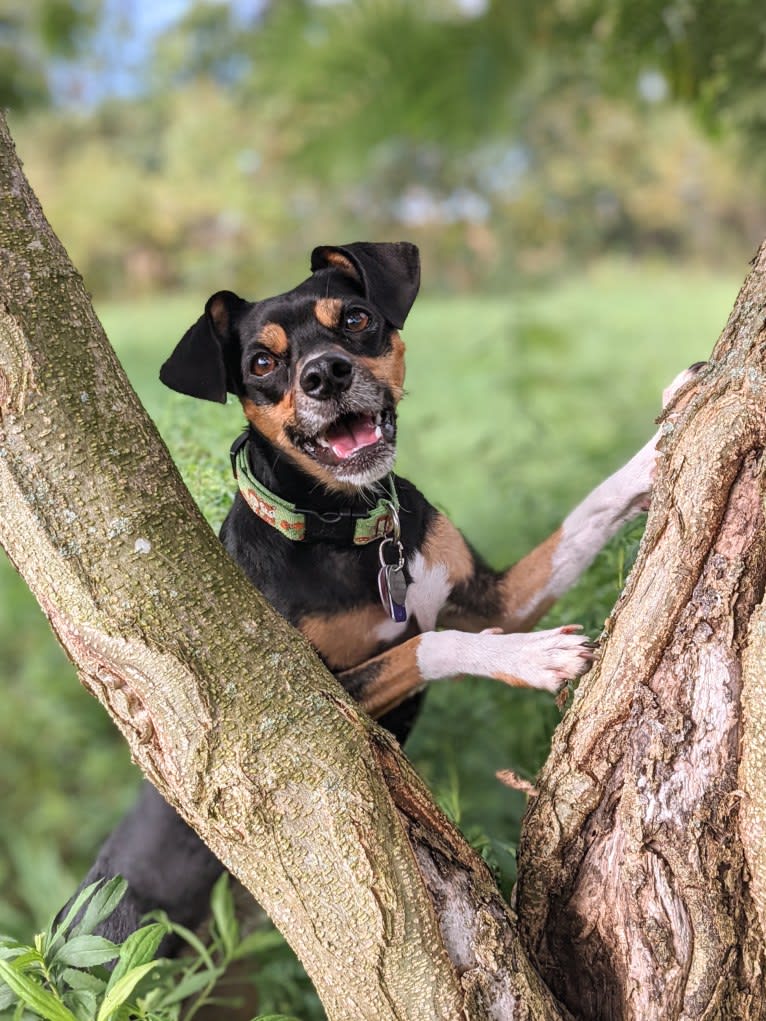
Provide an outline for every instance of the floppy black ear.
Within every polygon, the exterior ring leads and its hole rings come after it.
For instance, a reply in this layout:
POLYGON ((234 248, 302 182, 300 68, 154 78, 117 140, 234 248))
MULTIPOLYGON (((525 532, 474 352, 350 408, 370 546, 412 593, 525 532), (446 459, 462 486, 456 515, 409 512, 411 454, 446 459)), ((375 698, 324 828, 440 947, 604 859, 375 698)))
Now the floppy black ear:
POLYGON ((170 388, 187 395, 226 404, 227 392, 241 393, 239 357, 239 344, 234 331, 235 322, 249 304, 231 291, 219 291, 206 302, 204 314, 184 335, 160 371, 160 380, 170 388))
POLYGON ((384 243, 357 242, 342 246, 322 246, 313 250, 311 258, 311 272, 324 268, 335 267, 357 280, 362 286, 364 295, 380 308, 388 321, 397 328, 402 327, 418 292, 420 280, 420 260, 417 246, 408 242, 384 243))

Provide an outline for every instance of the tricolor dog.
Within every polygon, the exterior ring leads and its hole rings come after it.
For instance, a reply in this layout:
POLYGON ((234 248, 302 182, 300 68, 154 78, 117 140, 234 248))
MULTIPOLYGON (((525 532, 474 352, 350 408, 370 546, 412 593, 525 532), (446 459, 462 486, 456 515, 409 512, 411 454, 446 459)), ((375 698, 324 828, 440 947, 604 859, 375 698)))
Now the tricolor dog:
MULTIPOLYGON (((436 510, 412 483, 394 473, 398 405, 403 392, 405 347, 400 333, 419 288, 419 253, 413 244, 355 243, 314 249, 309 278, 284 294, 251 302, 225 290, 211 296, 200 319, 184 335, 160 371, 164 384, 189 396, 225 403, 231 393, 241 402, 248 427, 231 450, 238 491, 220 534, 225 547, 260 591, 304 635, 347 691, 402 741, 408 734, 428 683, 470 673, 552 692, 590 667, 594 648, 574 625, 529 634, 529 629, 577 578, 609 537, 648 503, 654 467, 656 437, 579 505, 554 534, 518 563, 501 572, 488 567, 446 515, 436 510)), ((110 938, 123 939, 146 911, 159 906, 185 925, 196 925, 206 912, 210 887, 223 866, 148 785, 135 809, 109 838, 85 882, 120 872, 129 882, 129 892, 105 928, 110 938)))

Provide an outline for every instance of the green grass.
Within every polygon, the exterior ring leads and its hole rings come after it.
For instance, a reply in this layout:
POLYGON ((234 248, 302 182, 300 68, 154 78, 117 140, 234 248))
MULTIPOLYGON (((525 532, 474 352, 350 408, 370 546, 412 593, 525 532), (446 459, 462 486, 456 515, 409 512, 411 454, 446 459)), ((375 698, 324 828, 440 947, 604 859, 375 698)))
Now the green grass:
MULTIPOLYGON (((443 508, 495 565, 509 564, 546 536, 573 504, 650 435, 662 388, 683 366, 708 355, 733 302, 739 281, 680 269, 609 264, 545 290, 509 294, 508 299, 419 300, 404 333, 408 348, 408 395, 401 412, 399 471, 413 479, 432 501, 443 508)), ((96 702, 84 693, 23 584, 3 561, 0 565, 0 666, 4 706, 0 718, 0 929, 26 937, 65 899, 102 838, 129 803, 137 778, 120 738, 96 702)), ((407 750, 444 805, 478 844, 491 847, 508 878, 512 873, 512 850, 524 805, 522 796, 498 785, 494 770, 508 766, 531 776, 542 762, 558 715, 548 696, 475 680, 437 685, 407 750)), ((101 307, 104 324, 133 382, 210 521, 218 526, 233 492, 226 450, 243 422, 239 409, 196 402, 168 392, 157 382, 157 367, 201 309, 207 294, 101 307)), ((586 577, 548 619, 581 621, 596 633, 618 591, 625 563, 638 541, 636 529, 609 546, 586 577)))

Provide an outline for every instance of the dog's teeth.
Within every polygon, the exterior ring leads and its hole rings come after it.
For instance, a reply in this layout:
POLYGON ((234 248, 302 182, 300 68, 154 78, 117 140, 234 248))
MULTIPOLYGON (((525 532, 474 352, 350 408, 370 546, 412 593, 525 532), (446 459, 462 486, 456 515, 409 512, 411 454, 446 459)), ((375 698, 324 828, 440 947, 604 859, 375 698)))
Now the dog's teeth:
POLYGON ((330 445, 326 439, 321 436, 317 436, 314 442, 319 446, 329 449, 330 445))
POLYGON ((380 424, 377 424, 375 430, 375 435, 377 440, 381 440, 383 438, 382 435, 382 430, 380 424))

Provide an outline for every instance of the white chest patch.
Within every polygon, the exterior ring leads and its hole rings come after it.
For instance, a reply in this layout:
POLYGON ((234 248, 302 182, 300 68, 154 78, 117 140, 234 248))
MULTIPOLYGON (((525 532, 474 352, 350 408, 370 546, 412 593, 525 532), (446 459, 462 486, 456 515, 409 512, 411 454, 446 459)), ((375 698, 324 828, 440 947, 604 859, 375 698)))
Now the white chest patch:
MULTIPOLYGON (((449 580, 447 567, 441 563, 428 566, 422 553, 415 553, 408 563, 408 567, 412 580, 408 588, 405 602, 408 619, 414 617, 421 632, 430 631, 435 629, 439 613, 446 602, 452 588, 449 580)), ((387 620, 376 628, 376 636, 382 641, 394 641, 407 628, 408 624, 387 620)))

